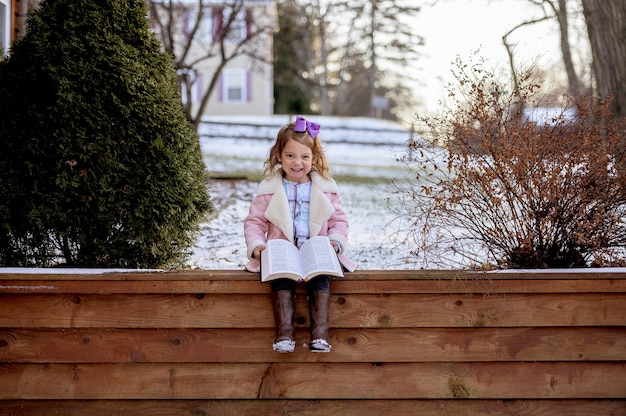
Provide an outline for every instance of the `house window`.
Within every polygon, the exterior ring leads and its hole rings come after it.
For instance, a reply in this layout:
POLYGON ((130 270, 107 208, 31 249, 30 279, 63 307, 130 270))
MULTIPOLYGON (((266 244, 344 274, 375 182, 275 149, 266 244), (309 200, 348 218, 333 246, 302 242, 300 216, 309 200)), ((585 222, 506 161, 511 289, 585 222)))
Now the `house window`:
POLYGON ((10 20, 8 2, 7 0, 0 0, 0 53, 4 54, 8 53, 9 48, 10 30, 9 25, 10 20))
POLYGON ((187 10, 185 22, 185 33, 189 36, 193 30, 194 26, 197 24, 198 26, 193 38, 193 42, 201 44, 210 44, 212 40, 213 32, 212 12, 211 8, 206 7, 202 9, 202 15, 200 15, 200 9, 196 8, 192 8, 187 10))
MULTIPOLYGON (((246 11, 241 9, 236 15, 234 19, 230 25, 229 31, 226 37, 227 40, 236 42, 244 40, 247 36, 247 32, 246 11)), ((223 13, 223 21, 226 26, 232 12, 233 11, 227 8, 223 13)))
POLYGON ((251 11, 246 9, 240 9, 235 16, 233 20, 229 23, 233 10, 228 8, 214 8, 212 11, 212 32, 214 40, 219 40, 225 35, 225 39, 228 41, 237 43, 243 41, 249 36, 251 29, 251 11), (225 33, 227 26, 229 31, 225 33))
POLYGON ((249 87, 248 89, 247 71, 240 69, 226 69, 223 73, 223 81, 222 92, 223 102, 228 103, 241 103, 247 101, 248 97, 249 87))

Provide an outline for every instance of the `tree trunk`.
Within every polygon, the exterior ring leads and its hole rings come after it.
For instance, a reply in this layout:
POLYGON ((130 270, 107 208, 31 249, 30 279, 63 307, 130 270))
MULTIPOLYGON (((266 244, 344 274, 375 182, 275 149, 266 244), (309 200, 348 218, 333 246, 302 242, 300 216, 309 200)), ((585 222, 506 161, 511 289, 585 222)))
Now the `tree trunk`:
POLYGON ((617 118, 626 117, 626 0, 582 0, 583 10, 591 46, 597 91, 600 96, 606 97, 614 93, 614 98, 611 104, 611 109, 617 118))
MULTIPOLYGON (((328 48, 326 36, 326 26, 327 24, 326 19, 320 19, 317 27, 320 44, 320 55, 322 72, 320 86, 320 114, 326 116, 331 115, 331 108, 329 98, 329 85, 328 68, 329 64, 328 59, 328 48)), ((320 4, 318 0, 317 7, 318 14, 320 14, 321 8, 320 4)))
POLYGON ((377 68, 377 59, 375 35, 376 31, 377 4, 377 0, 371 0, 370 33, 369 32, 370 52, 370 64, 368 72, 370 95, 370 116, 375 118, 376 114, 373 104, 376 94, 376 82, 378 69, 377 68))
POLYGON ((581 84, 577 75, 572 58, 569 36, 569 27, 567 13, 566 0, 558 0, 559 7, 555 10, 560 30, 560 45, 564 64, 568 78, 569 92, 577 96, 581 93, 581 84))

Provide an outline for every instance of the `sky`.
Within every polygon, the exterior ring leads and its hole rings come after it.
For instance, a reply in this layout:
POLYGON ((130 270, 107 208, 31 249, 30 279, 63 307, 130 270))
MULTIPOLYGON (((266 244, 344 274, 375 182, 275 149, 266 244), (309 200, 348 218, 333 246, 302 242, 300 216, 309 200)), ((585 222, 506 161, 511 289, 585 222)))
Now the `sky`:
MULTIPOLYGON (((416 88, 416 95, 420 97, 428 111, 436 109, 438 100, 445 95, 447 82, 453 81, 451 73, 452 63, 458 55, 464 61, 468 61, 472 53, 480 49, 480 55, 487 59, 490 65, 508 67, 508 57, 501 37, 509 30, 530 17, 541 15, 541 10, 524 0, 438 0, 434 6, 424 5, 417 18, 416 32, 425 38, 424 56, 420 62, 420 71, 427 86, 416 88)), ((516 53, 522 61, 530 63, 536 60, 542 66, 549 66, 560 60, 559 35, 556 21, 540 23, 517 31, 508 38, 517 42, 516 53)))

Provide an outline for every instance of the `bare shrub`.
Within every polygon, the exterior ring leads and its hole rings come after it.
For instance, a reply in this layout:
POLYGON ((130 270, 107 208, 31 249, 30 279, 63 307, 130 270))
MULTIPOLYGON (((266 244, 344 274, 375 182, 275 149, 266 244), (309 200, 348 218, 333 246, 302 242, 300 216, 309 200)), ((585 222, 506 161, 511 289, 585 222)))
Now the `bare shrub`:
POLYGON ((607 101, 599 101, 590 96, 566 99, 555 115, 544 117, 542 122, 531 121, 526 115, 540 112, 539 86, 529 72, 519 75, 519 90, 512 90, 482 63, 466 65, 458 61, 454 72, 459 84, 458 91, 450 91, 451 105, 437 115, 421 119, 431 140, 417 140, 410 144, 403 159, 413 174, 413 180, 394 182, 397 232, 409 243, 416 260, 423 267, 538 268, 583 267, 593 265, 607 266, 624 263, 621 249, 626 245, 624 190, 623 148, 619 144, 623 137, 623 123, 612 118, 607 101))

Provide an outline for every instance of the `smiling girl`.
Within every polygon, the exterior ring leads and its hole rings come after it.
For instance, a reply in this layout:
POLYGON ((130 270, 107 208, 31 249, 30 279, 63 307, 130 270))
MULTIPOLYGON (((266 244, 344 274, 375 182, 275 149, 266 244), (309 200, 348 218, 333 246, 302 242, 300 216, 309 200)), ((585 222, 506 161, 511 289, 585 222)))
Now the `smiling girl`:
MULTIPOLYGON (((314 236, 327 236, 343 264, 350 272, 354 269, 350 261, 344 256, 348 235, 348 220, 341 203, 341 198, 335 181, 330 177, 328 164, 319 137, 320 125, 298 116, 295 121, 282 127, 265 163, 265 178, 260 184, 256 195, 251 202, 249 214, 244 221, 244 232, 249 262, 245 269, 257 273, 260 268, 260 252, 265 249, 267 241, 273 239, 285 239, 299 247, 308 239, 314 236)), ((331 347, 328 341, 331 276, 322 275, 305 282, 311 321, 311 334, 309 349, 314 352, 330 352, 331 347)), ((294 316, 294 297, 296 282, 290 279, 277 279, 271 281, 273 311, 278 334, 272 345, 274 350, 282 353, 293 352, 295 347, 293 320, 294 316)))

